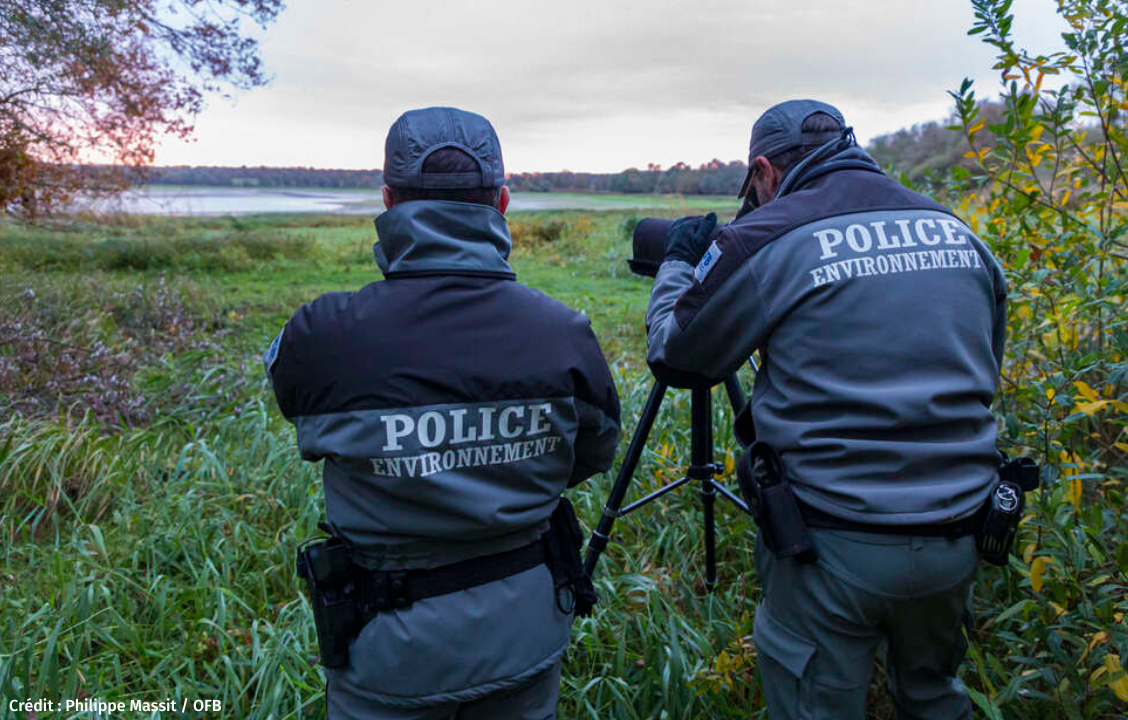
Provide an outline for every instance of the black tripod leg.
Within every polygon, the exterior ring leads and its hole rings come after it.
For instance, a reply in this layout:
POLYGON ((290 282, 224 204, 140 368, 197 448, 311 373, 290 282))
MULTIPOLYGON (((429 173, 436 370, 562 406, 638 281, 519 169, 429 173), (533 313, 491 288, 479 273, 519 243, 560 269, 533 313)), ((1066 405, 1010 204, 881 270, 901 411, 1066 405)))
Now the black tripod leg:
POLYGON ((732 374, 724 382, 725 389, 730 403, 733 409, 733 432, 735 437, 741 445, 748 446, 755 442, 756 436, 751 413, 751 406, 746 401, 736 374, 732 374))
POLYGON ((730 403, 735 414, 740 412, 746 403, 746 401, 737 376, 735 373, 724 380, 724 386, 730 403))
POLYGON ((715 513, 714 509, 716 496, 712 479, 703 482, 701 491, 702 495, 704 520, 704 533, 706 560, 706 590, 711 593, 714 589, 716 584, 716 562, 715 513))
POLYGON ((585 558, 584 567, 589 576, 593 576, 595 565, 608 543, 612 527, 627 491, 667 389, 666 384, 656 380, 649 395, 638 425, 632 438, 597 527, 591 536, 585 558))
POLYGON ((715 521, 715 505, 716 493, 712 478, 715 471, 713 456, 711 388, 694 388, 692 392, 691 407, 691 474, 700 474, 704 521, 704 536, 706 560, 706 590, 712 592, 716 584, 715 521))

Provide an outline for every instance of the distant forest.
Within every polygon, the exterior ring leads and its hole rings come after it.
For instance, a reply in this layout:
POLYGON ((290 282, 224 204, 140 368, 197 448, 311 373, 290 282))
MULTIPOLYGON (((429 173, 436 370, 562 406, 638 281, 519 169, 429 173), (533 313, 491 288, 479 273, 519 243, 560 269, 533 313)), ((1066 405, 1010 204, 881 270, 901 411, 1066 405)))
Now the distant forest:
MULTIPOLYGON (((681 162, 665 169, 652 163, 644 169, 631 168, 615 173, 594 173, 565 171, 510 174, 507 182, 513 191, 536 192, 633 193, 664 193, 722 195, 736 195, 746 172, 746 162, 739 160, 727 162, 716 159, 695 167, 681 162)), ((378 189, 384 182, 381 170, 340 170, 307 168, 247 167, 201 167, 150 167, 144 181, 152 184, 245 187, 301 187, 378 189)), ((960 134, 946 128, 950 123, 928 122, 874 138, 866 148, 880 164, 896 175, 903 175, 916 183, 937 183, 955 166, 964 163, 964 141, 960 134)), ((993 123, 1001 116, 1001 105, 985 103, 980 115, 993 123)))
POLYGON ((300 167, 275 167, 159 166, 148 168, 143 181, 149 184, 172 185, 240 187, 362 188, 379 189, 383 183, 382 170, 349 170, 319 169, 300 167))

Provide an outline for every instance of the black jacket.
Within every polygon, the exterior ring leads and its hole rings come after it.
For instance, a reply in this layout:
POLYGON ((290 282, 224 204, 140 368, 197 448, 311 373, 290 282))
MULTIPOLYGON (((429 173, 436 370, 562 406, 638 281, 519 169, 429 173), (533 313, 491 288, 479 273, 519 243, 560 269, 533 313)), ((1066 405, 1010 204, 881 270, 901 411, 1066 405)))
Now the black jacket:
POLYGON ((356 546, 426 565, 436 550, 447 560, 451 541, 488 550, 507 535, 529 536, 551 514, 561 490, 612 466, 619 429, 619 402, 607 365, 587 319, 539 292, 519 284, 506 260, 510 241, 503 215, 483 205, 444 201, 412 201, 380 216, 377 259, 387 278, 354 292, 328 293, 301 308, 284 328, 269 362, 272 381, 283 414, 297 426, 300 451, 306 460, 326 459, 324 474, 329 518, 356 546))

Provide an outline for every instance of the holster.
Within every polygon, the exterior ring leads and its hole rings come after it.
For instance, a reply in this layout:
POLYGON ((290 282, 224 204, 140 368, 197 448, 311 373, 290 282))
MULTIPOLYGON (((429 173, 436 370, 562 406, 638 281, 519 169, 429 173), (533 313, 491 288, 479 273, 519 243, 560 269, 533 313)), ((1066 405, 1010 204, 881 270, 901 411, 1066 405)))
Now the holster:
POLYGON ((546 563, 553 577, 557 608, 566 614, 573 611, 578 618, 590 616, 598 599, 592 580, 584 568, 581 556, 581 550, 584 538, 572 505, 567 498, 561 497, 556 508, 550 518, 550 529, 541 537, 545 547, 546 563), (570 602, 563 599, 570 594, 570 602))
POLYGON ((749 508, 767 546, 778 559, 793 557, 799 563, 808 563, 817 560, 817 554, 784 468, 778 454, 772 447, 761 441, 757 441, 742 454, 737 464, 737 476, 742 496, 749 508))
POLYGON ((310 540, 300 546, 297 555, 297 571, 306 582, 316 627, 321 665, 330 668, 339 668, 348 664, 348 646, 359 631, 361 624, 360 604, 354 574, 350 572, 351 558, 347 544, 339 536, 310 540))

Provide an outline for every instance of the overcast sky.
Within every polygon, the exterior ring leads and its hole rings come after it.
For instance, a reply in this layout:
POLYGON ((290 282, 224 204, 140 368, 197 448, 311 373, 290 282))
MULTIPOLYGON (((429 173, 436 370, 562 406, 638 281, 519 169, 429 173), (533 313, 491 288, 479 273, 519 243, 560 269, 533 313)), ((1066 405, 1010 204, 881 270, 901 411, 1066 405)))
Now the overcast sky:
MULTIPOLYGON (((383 165, 383 143, 388 127, 404 109, 449 104, 486 115, 499 132, 507 171, 616 171, 645 164, 745 159, 751 122, 772 103, 809 96, 837 104, 862 141, 918 122, 945 118, 952 108, 947 92, 968 75, 978 80, 981 95, 997 92, 992 49, 965 33, 973 19, 969 0, 810 0, 803 2, 748 0, 523 0, 289 0, 289 7, 263 37, 262 56, 274 82, 231 99, 213 98, 198 120, 194 143, 167 141, 157 155, 157 164, 306 166, 333 168, 377 168, 383 165)), ((1063 27, 1052 0, 1015 0, 1015 33, 1022 44, 1035 49, 1057 49, 1063 27)))

